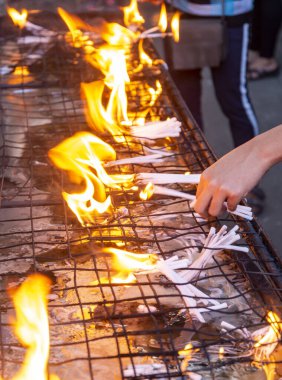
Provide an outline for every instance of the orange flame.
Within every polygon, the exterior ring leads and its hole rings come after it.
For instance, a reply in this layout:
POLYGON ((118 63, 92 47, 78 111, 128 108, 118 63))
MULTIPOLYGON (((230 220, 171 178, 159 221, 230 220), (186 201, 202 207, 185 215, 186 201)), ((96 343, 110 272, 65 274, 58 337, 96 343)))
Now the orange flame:
POLYGON ((136 39, 138 35, 136 34, 130 30, 116 23, 106 23, 102 29, 101 33, 102 39, 108 43, 106 44, 108 44, 112 46, 118 46, 123 48, 127 45, 131 45, 136 39))
POLYGON ((167 12, 165 3, 162 3, 161 8, 160 15, 159 19, 158 26, 161 32, 164 33, 166 31, 167 27, 167 12))
POLYGON ((149 87, 149 92, 151 96, 151 100, 149 104, 149 107, 153 107, 158 99, 162 92, 162 88, 161 84, 157 79, 156 84, 156 89, 152 88, 154 87, 149 87))
POLYGON ((127 272, 131 272, 135 270, 152 270, 155 268, 156 258, 154 255, 148 254, 139 254, 119 249, 111 247, 109 248, 105 248, 104 251, 113 254, 115 258, 114 264, 114 268, 122 272, 122 273, 127 272))
MULTIPOLYGON (((70 208, 77 217, 79 221, 83 226, 93 222, 92 214, 96 212, 103 213, 108 210, 111 204, 111 199, 109 195, 106 199, 105 189, 102 180, 108 181, 109 186, 115 186, 116 176, 111 177, 107 175, 102 166, 100 160, 113 160, 116 156, 114 149, 97 137, 87 132, 78 132, 73 136, 65 140, 57 146, 53 148, 48 152, 48 156, 56 166, 63 170, 68 171, 73 182, 85 182, 85 190, 81 193, 69 194, 63 191, 63 196, 70 208), (97 177, 93 172, 90 168, 94 168, 97 173, 97 177), (99 175, 102 179, 98 178, 99 175)), ((119 177, 117 182, 122 181, 119 177)))
POLYGON ((142 38, 139 42, 138 48, 139 52, 139 56, 140 62, 142 65, 148 65, 149 67, 152 66, 153 62, 153 61, 149 56, 144 50, 143 45, 143 40, 142 38))
POLYGON ((179 42, 180 38, 179 30, 180 26, 180 12, 177 11, 173 16, 171 22, 171 28, 173 36, 173 38, 175 42, 179 42))
POLYGON ((73 45, 74 47, 79 48, 83 47, 87 53, 92 53, 94 49, 93 46, 93 41, 90 40, 88 36, 83 33, 82 30, 98 33, 98 28, 92 26, 85 22, 77 16, 70 13, 66 11, 63 8, 59 7, 57 9, 58 13, 63 20, 67 26, 69 30, 72 37, 73 45))
POLYGON ((258 341, 254 344, 255 350, 255 360, 260 361, 264 359, 270 355, 273 351, 277 345, 281 337, 282 329, 282 323, 279 318, 274 312, 270 311, 267 315, 266 318, 270 326, 269 327, 266 333, 263 334, 258 341))
POLYGON ((152 196, 154 192, 154 186, 152 182, 150 182, 146 185, 145 189, 140 191, 139 195, 140 199, 145 201, 146 200, 150 199, 152 196))
POLYGON ((136 271, 145 270, 153 270, 157 259, 156 256, 148 254, 138 254, 115 248, 111 247, 112 248, 105 248, 103 251, 114 255, 113 269, 119 272, 118 274, 110 277, 110 278, 105 277, 90 283, 93 285, 97 285, 100 283, 106 284, 111 282, 112 284, 119 283, 123 284, 136 283, 136 278, 132 272, 136 271))
POLYGON ((47 309, 47 297, 50 287, 50 283, 49 279, 41 275, 36 274, 29 277, 17 290, 12 293, 12 296, 16 312, 15 333, 22 344, 27 347, 27 351, 22 367, 12 380, 46 380, 50 378, 52 380, 59 380, 56 375, 48 376, 47 366, 49 354, 49 329, 47 309))
POLYGON ((124 142, 125 140, 121 133, 126 132, 113 118, 113 108, 107 112, 104 106, 102 101, 105 85, 102 81, 96 81, 91 83, 82 83, 81 86, 83 92, 86 98, 87 106, 86 110, 86 114, 89 125, 92 129, 103 133, 107 131, 114 137, 115 141, 120 142, 124 142))
POLYGON ((19 27, 20 29, 24 28, 25 25, 27 21, 28 12, 26 9, 22 9, 21 13, 14 8, 8 7, 7 8, 7 12, 8 14, 11 18, 14 24, 15 25, 19 27))
POLYGON ((124 7, 122 9, 124 13, 124 24, 127 26, 131 26, 129 25, 135 24, 139 25, 144 23, 145 21, 143 17, 140 14, 138 9, 137 0, 131 0, 131 1, 129 5, 130 6, 124 7))

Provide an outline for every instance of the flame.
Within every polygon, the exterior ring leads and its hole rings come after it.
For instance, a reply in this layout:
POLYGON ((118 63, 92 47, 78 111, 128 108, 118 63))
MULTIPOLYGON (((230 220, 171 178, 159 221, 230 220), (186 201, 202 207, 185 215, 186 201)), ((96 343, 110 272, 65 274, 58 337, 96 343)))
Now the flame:
POLYGON ((136 278, 132 272, 135 271, 146 270, 146 271, 155 269, 155 264, 157 259, 155 255, 147 254, 138 254, 115 248, 111 247, 109 248, 105 248, 103 251, 114 255, 113 269, 119 272, 115 275, 110 277, 104 277, 91 283, 91 285, 106 284, 110 283, 117 284, 127 284, 136 282, 136 278))
MULTIPOLYGON (((125 54, 124 50, 113 47, 103 47, 96 50, 96 52, 90 56, 86 57, 87 61, 97 68, 100 69, 105 76, 104 81, 107 86, 111 91, 110 96, 106 110, 103 110, 103 106, 101 102, 104 90, 101 84, 93 84, 92 87, 97 87, 97 92, 95 96, 86 88, 91 86, 91 84, 84 86, 89 108, 93 109, 93 107, 99 110, 100 116, 98 117, 108 121, 101 123, 104 124, 103 130, 111 128, 110 129, 111 134, 116 135, 120 134, 119 127, 115 124, 120 123, 128 123, 127 108, 126 84, 130 82, 130 81, 127 71, 125 54), (99 102, 99 105, 92 104, 94 100, 99 102)), ((94 114, 90 109, 90 116, 94 114)))
POLYGON ((152 88, 154 87, 149 87, 149 92, 151 96, 151 100, 149 104, 149 107, 153 107, 158 99, 162 92, 162 88, 161 84, 157 79, 156 84, 156 89, 152 88))
POLYGON ((263 332, 262 336, 260 338, 254 345, 255 350, 254 357, 256 361, 261 361, 264 359, 269 357, 276 347, 278 343, 281 338, 282 327, 282 323, 279 318, 274 312, 270 311, 267 315, 266 318, 269 324, 268 330, 263 332))
POLYGON ((137 34, 126 28, 116 23, 106 23, 102 29, 101 34, 101 36, 106 43, 112 46, 116 46, 123 47, 127 45, 131 45, 135 41, 138 36, 137 34))
POLYGON ((146 200, 150 199, 152 196, 154 192, 154 186, 152 182, 149 182, 146 186, 144 190, 140 191, 139 195, 140 199, 145 201, 146 200))
POLYGON ((82 225, 84 225, 88 222, 93 223, 91 215, 94 212, 103 213, 111 206, 111 197, 106 197, 104 185, 117 189, 121 189, 121 185, 129 186, 134 179, 134 175, 108 175, 103 166, 101 161, 115 160, 116 154, 113 148, 108 144, 94 135, 88 132, 78 132, 55 147, 48 152, 49 157, 58 168, 69 172, 72 180, 78 182, 84 181, 85 185, 85 190, 81 193, 69 194, 63 191, 63 196, 71 209, 75 214, 82 225))
POLYGON ((29 70, 27 66, 17 66, 13 72, 13 75, 18 76, 26 76, 30 75, 30 74, 29 70))
POLYGON ((175 42, 179 42, 180 38, 179 32, 180 24, 180 12, 176 11, 178 12, 175 12, 172 18, 171 23, 171 28, 173 36, 173 38, 175 42))
POLYGON ((12 293, 12 297, 16 312, 15 333, 22 344, 27 347, 27 351, 22 367, 12 380, 45 380, 50 379, 55 380, 59 378, 55 375, 48 376, 47 366, 49 354, 49 330, 47 308, 47 297, 50 287, 50 283, 49 279, 41 275, 36 274, 29 277, 17 290, 12 293))
POLYGON ((124 13, 124 24, 127 26, 131 26, 129 25, 135 24, 139 25, 144 23, 145 21, 143 17, 140 14, 138 9, 137 0, 131 0, 131 1, 129 5, 130 6, 124 7, 122 9, 124 13))
POLYGON ((262 367, 265 373, 266 377, 267 380, 275 380, 276 376, 276 364, 275 362, 271 362, 271 363, 263 365, 262 367))
POLYGON ((219 353, 218 354, 219 360, 223 360, 224 358, 224 348, 222 345, 219 349, 219 353))
POLYGON ((125 140, 121 133, 126 132, 112 117, 113 110, 110 110, 111 115, 107 111, 104 106, 102 101, 105 85, 102 80, 89 83, 82 83, 81 86, 83 92, 86 98, 87 106, 86 110, 86 114, 89 125, 92 129, 103 133, 107 131, 114 137, 115 141, 120 142, 124 142, 125 140))
MULTIPOLYGON (((184 350, 177 351, 179 355, 184 357, 182 362, 181 365, 181 369, 182 373, 186 373, 187 372, 187 368, 191 359, 192 359, 194 353, 200 352, 199 351, 198 347, 197 349, 193 347, 192 343, 188 343, 184 348, 184 350)), ((189 372, 188 373, 189 375, 189 372)))
POLYGON ((109 284, 109 283, 114 284, 128 284, 135 283, 136 281, 136 279, 133 273, 120 273, 109 278, 110 277, 103 277, 98 280, 91 282, 90 285, 109 284))
MULTIPOLYGON (((92 215, 96 212, 101 214, 108 210, 111 204, 111 199, 109 195, 106 199, 104 184, 98 177, 100 175, 103 180, 107 181, 114 186, 116 178, 108 176, 101 164, 100 160, 106 161, 115 159, 116 155, 114 149, 97 137, 87 132, 78 132, 73 136, 65 140, 47 153, 49 157, 58 168, 68 171, 73 182, 81 183, 85 182, 85 188, 84 192, 71 194, 64 192, 62 194, 68 205, 83 226, 93 222, 92 215), (97 175, 94 174, 91 168, 96 169, 97 175)), ((117 182, 122 181, 122 178, 117 178, 117 182)))
POLYGON ((138 48, 139 52, 139 56, 140 62, 143 66, 144 65, 152 66, 153 62, 153 61, 149 56, 144 50, 143 45, 143 40, 142 38, 139 42, 138 48))
POLYGON ((156 258, 154 255, 148 254, 139 254, 119 249, 111 247, 112 248, 105 248, 104 251, 113 254, 115 258, 114 265, 113 263, 114 268, 122 273, 131 272, 135 270, 145 270, 147 271, 155 269, 156 258))
POLYGON ((26 9, 22 9, 21 13, 14 8, 8 7, 7 8, 7 12, 8 14, 11 18, 14 24, 15 25, 19 27, 20 29, 24 28, 25 25, 27 21, 28 12, 26 9))
POLYGON ((158 26, 161 32, 164 33, 166 31, 167 27, 167 12, 165 3, 162 3, 161 8, 160 15, 159 19, 158 26))
POLYGON ((94 49, 93 46, 93 42, 89 38, 82 30, 88 31, 96 33, 98 32, 98 28, 92 26, 85 22, 77 16, 70 13, 66 11, 63 8, 59 7, 57 9, 58 13, 63 20, 67 26, 70 32, 72 38, 73 46, 77 48, 83 47, 86 53, 92 53, 94 49))

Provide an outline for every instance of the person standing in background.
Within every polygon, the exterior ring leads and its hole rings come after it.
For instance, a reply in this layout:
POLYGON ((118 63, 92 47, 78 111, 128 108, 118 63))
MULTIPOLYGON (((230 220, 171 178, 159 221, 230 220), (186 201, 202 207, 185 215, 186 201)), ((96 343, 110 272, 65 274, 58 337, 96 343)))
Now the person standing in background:
POLYGON ((282 0, 255 0, 254 12, 253 17, 251 38, 248 73, 248 79, 253 80, 261 79, 265 77, 276 76, 279 74, 279 65, 275 57, 275 48, 282 20, 282 0))

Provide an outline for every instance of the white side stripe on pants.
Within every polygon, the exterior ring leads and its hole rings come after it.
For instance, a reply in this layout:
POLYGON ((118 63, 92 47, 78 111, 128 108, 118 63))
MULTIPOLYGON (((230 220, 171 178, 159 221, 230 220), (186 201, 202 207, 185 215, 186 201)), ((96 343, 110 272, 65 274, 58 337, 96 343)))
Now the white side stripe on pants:
POLYGON ((253 128, 254 133, 256 136, 259 132, 257 120, 252 107, 249 101, 247 94, 246 79, 247 57, 248 52, 249 30, 249 26, 248 24, 244 24, 243 29, 243 37, 241 58, 240 81, 240 90, 242 101, 243 106, 245 110, 249 120, 253 128))

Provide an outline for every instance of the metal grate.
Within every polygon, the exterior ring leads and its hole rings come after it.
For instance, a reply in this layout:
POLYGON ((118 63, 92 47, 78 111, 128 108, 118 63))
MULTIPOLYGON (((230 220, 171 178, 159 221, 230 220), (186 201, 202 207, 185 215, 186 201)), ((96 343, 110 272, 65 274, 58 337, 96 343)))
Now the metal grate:
MULTIPOLYGON (((184 378, 178 353, 190 340, 199 350, 191 361, 188 371, 201 373, 205 379, 228 378, 234 373, 244 378, 257 369, 250 365, 252 358, 244 355, 251 341, 235 333, 219 333, 221 320, 235 325, 238 330, 245 328, 252 330, 267 325, 265 318, 267 311, 273 310, 279 314, 281 307, 281 263, 257 224, 230 217, 212 222, 199 222, 186 200, 157 197, 145 202, 139 200, 135 194, 127 191, 110 191, 115 211, 105 219, 99 216, 90 227, 81 227, 62 199, 60 190, 69 188, 69 180, 49 164, 47 157, 48 150, 78 130, 87 130, 79 88, 80 82, 94 80, 96 74, 59 36, 44 48, 38 44, 40 58, 31 59, 26 45, 19 45, 18 36, 4 18, 0 43, 1 89, 1 212, 0 255, 1 295, 0 323, 1 375, 10 379, 21 361, 24 353, 11 332, 9 317, 13 309, 5 289, 19 283, 29 274, 35 271, 47 274, 53 281, 53 290, 49 305, 51 340, 50 368, 64 380, 71 374, 76 379, 177 379, 184 378), (231 225, 238 223, 245 240, 240 243, 250 247, 250 254, 227 252, 215 256, 211 265, 205 270, 206 276, 193 282, 214 298, 229 304, 227 309, 206 313, 208 323, 202 324, 191 319, 182 298, 173 284, 160 274, 137 275, 137 282, 126 286, 118 283, 111 283, 112 274, 111 257, 102 252, 101 248, 118 244, 121 248, 141 253, 152 252, 166 259, 176 254, 180 256, 190 249, 201 248, 210 226, 231 225), (4 72, 20 64, 29 68, 31 80, 26 82, 24 77, 14 78, 12 72, 4 72), (238 355, 225 355, 223 359, 218 357, 219 346, 237 348, 238 355), (141 364, 153 364, 150 374, 142 375, 138 371, 141 364), (145 304, 142 313, 137 307, 145 304), (110 283, 103 283, 102 278, 107 278, 110 283)), ((164 66, 160 65, 153 71, 144 71, 133 79, 128 87, 129 107, 132 111, 141 99, 147 96, 144 86, 145 80, 153 84, 159 79, 164 90, 149 117, 159 116, 163 118, 175 116, 182 121, 182 135, 177 141, 172 139, 161 142, 178 153, 172 159, 161 164, 133 165, 116 169, 119 173, 148 171, 182 173, 188 170, 198 174, 214 161, 214 156, 180 96, 164 66)), ((144 153, 145 143, 119 145, 108 138, 120 158, 144 153)), ((60 23, 53 17, 44 21, 53 28, 60 23)), ((193 192, 194 187, 175 185, 176 189, 193 192)), ((156 54, 149 42, 147 46, 152 56, 156 54)))

